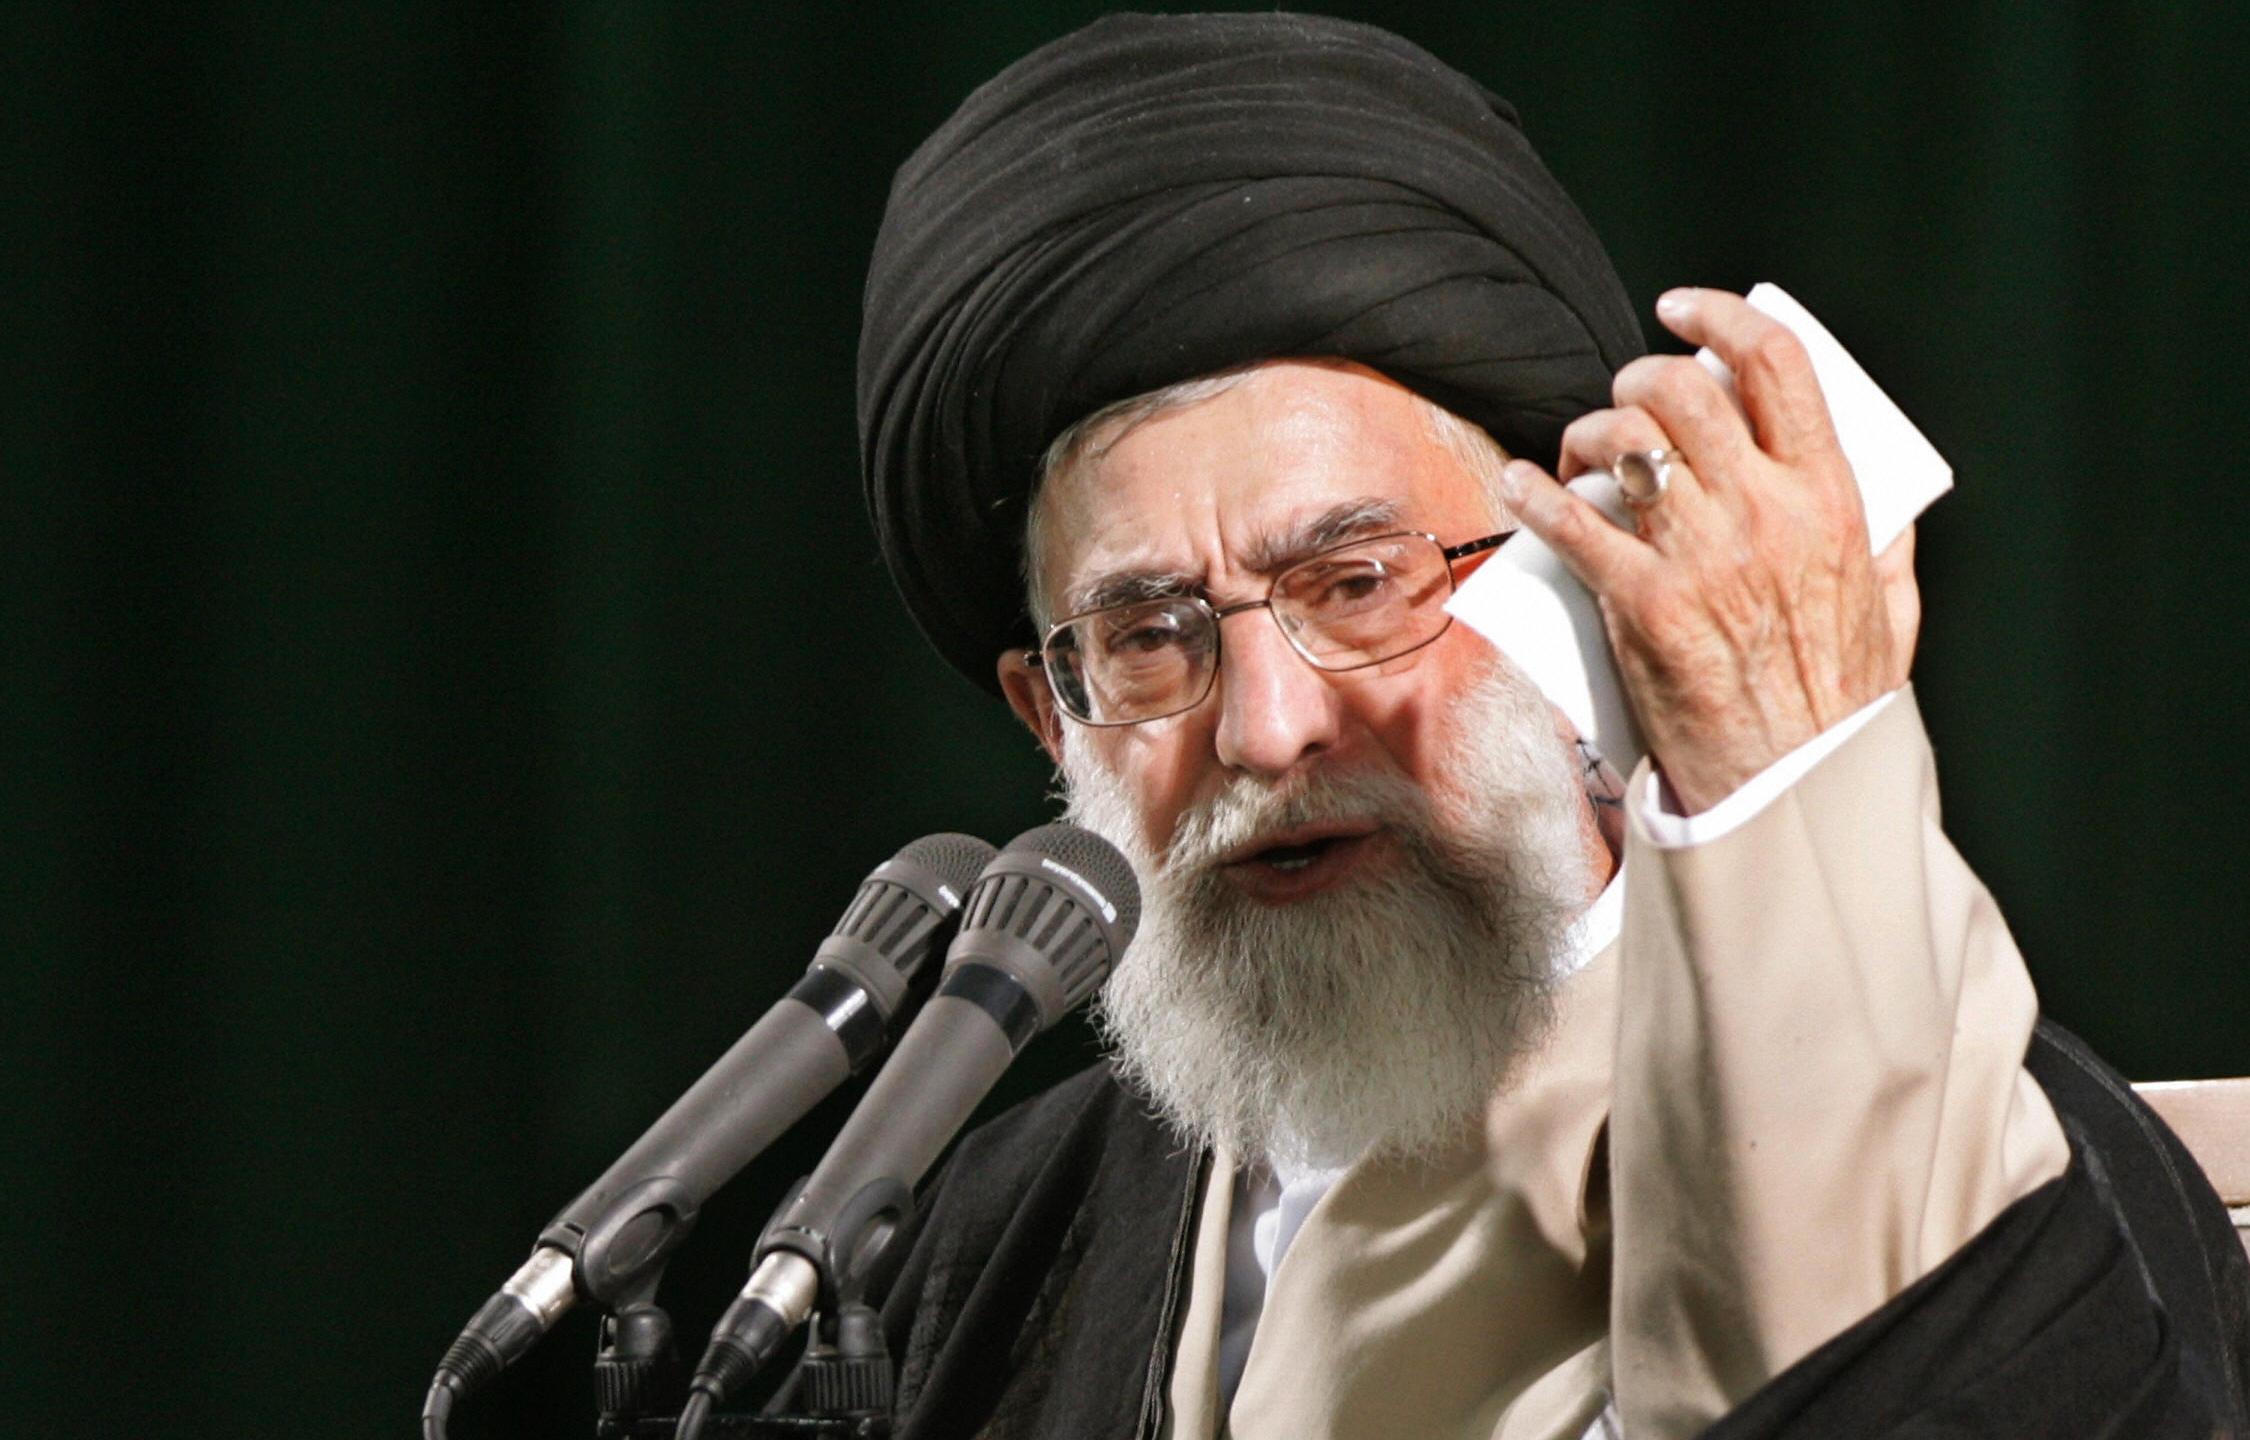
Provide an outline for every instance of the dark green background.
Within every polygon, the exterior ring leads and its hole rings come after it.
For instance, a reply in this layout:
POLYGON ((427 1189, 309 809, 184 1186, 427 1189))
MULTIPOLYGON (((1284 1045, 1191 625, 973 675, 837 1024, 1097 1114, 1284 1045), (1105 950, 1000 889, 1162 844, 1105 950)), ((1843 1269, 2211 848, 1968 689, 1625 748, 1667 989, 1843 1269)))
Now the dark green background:
MULTIPOLYGON (((798 972, 866 867, 918 832, 959 827, 1000 839, 1043 816, 1044 767, 1005 714, 924 652, 880 572, 856 494, 852 383, 858 284, 891 169, 980 77, 1095 12, 1093 5, 471 7, 422 5, 25 6, 0 10, 0 156, 5 160, 0 463, 0 806, 6 1139, 0 1186, 0 1428, 14 1434, 406 1435, 437 1354, 536 1231, 798 972)), ((1943 760, 1950 829, 2001 900, 2051 1008, 2137 1076, 2250 1072, 2250 982, 2243 973, 2244 469, 2244 23, 2237 5, 1894 7, 1424 4, 1332 7, 1396 27, 1519 102, 1531 134, 1608 240, 1637 304, 1673 283, 1784 282, 1847 341, 1957 465, 1961 486, 1923 528, 1928 612, 1918 685, 1943 760)), ((460 1434, 588 1434, 584 1315, 457 1426, 460 1434)), ((749 1228, 816 1150, 797 1145, 718 1205, 666 1292, 698 1333, 737 1279, 749 1228)), ((1041 1079, 1077 1063, 1081 1037, 1041 1042, 1041 1079)))

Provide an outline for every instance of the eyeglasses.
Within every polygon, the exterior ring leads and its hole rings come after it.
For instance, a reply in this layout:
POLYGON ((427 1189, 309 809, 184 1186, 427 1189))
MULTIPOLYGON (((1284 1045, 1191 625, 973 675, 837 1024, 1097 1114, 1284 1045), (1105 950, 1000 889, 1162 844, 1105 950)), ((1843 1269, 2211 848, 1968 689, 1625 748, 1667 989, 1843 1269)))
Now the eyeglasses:
POLYGON ((1404 532, 1352 541, 1312 555, 1277 573, 1264 598, 1216 608, 1201 595, 1190 594, 1114 605, 1071 616, 1051 626, 1029 663, 1042 667, 1060 708, 1075 721, 1096 727, 1135 724, 1184 712, 1200 704, 1212 688, 1220 661, 1220 620, 1244 611, 1266 607, 1292 648, 1308 663, 1323 671, 1344 672, 1385 662, 1434 642, 1452 623, 1443 606, 1454 590, 1453 562, 1498 546, 1512 530, 1446 547, 1429 534, 1404 532))

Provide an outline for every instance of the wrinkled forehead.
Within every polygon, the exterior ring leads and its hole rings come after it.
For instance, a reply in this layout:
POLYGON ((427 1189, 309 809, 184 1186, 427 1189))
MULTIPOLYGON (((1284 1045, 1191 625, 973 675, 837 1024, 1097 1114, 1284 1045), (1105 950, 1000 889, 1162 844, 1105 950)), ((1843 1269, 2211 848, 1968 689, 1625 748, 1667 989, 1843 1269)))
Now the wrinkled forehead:
POLYGON ((1490 517, 1484 490, 1465 465, 1435 434, 1426 401, 1372 370, 1341 362, 1280 361, 1257 367, 1218 394, 1089 435, 1081 462, 1061 468, 1040 495, 1041 590, 1061 614, 1105 576, 1123 571, 1164 570, 1215 586, 1273 570, 1310 544, 1388 528, 1446 533, 1474 529, 1490 517))

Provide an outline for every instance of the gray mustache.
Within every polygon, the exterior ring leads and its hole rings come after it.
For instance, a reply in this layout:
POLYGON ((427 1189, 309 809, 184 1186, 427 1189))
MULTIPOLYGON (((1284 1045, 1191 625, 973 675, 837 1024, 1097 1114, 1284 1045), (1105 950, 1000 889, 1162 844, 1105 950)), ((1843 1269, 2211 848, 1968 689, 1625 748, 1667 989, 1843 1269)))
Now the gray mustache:
POLYGON ((1376 769, 1322 775, 1282 788, 1245 776, 1215 797, 1180 817, 1162 869, 1167 875, 1184 878, 1214 868, 1220 858, 1260 835, 1303 825, 1342 820, 1366 820, 1413 835, 1426 834, 1431 822, 1427 796, 1405 776, 1376 769))

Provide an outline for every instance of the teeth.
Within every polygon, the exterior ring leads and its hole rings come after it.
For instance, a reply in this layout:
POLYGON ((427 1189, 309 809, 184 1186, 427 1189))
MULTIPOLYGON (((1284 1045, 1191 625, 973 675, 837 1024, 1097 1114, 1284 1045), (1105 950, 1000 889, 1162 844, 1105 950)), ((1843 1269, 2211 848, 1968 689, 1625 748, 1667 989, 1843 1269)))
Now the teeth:
POLYGON ((1300 870, 1311 864, 1314 857, 1309 855, 1298 857, 1272 860, 1267 863, 1273 868, 1284 872, 1300 870))

